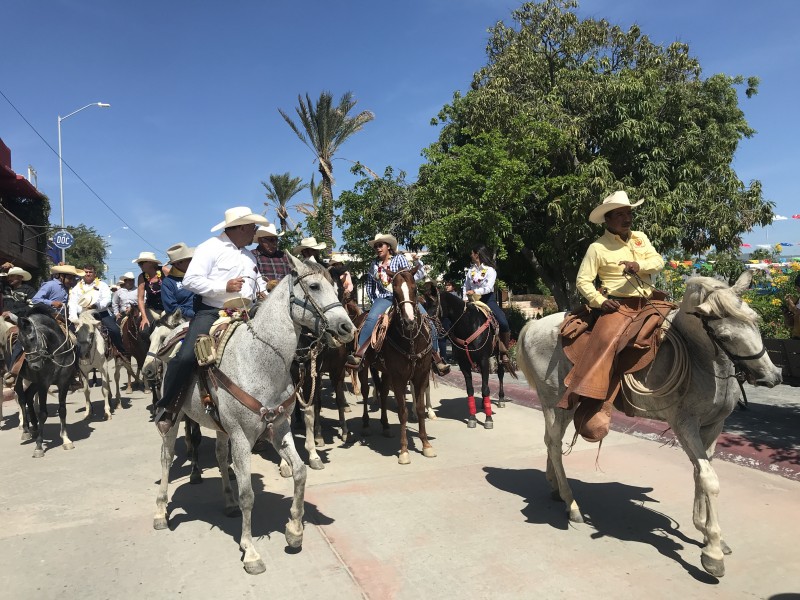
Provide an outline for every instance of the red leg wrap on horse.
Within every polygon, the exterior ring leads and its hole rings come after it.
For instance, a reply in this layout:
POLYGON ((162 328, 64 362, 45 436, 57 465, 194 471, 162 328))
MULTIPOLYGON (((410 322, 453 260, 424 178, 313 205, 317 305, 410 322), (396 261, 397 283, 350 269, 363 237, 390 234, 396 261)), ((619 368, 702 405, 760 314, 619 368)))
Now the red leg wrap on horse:
POLYGON ((476 413, 476 407, 475 400, 474 396, 468 396, 468 404, 469 414, 471 415, 475 415, 476 413))
POLYGON ((492 411, 491 398, 487 396, 483 398, 483 400, 484 412, 486 416, 490 416, 492 415, 492 411))

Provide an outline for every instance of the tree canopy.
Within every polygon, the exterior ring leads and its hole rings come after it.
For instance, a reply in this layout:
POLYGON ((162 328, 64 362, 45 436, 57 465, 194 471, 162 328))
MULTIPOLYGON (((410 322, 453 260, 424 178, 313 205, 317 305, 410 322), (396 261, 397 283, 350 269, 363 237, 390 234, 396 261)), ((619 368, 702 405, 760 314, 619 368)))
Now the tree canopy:
POLYGON ((65 256, 67 264, 73 265, 79 269, 88 264, 95 265, 97 278, 102 280, 105 276, 105 262, 107 251, 107 241, 93 228, 80 223, 78 226, 68 226, 67 230, 71 233, 74 239, 74 245, 66 250, 65 256))
POLYGON ((611 192, 623 188, 633 200, 646 199, 635 211, 635 229, 644 230, 657 248, 680 248, 696 254, 714 247, 720 252, 738 250, 743 232, 772 221, 772 203, 763 200, 760 181, 741 182, 731 164, 740 140, 754 135, 739 106, 739 89, 749 98, 757 92, 758 79, 720 74, 703 77, 700 65, 686 44, 676 42, 666 46, 656 45, 635 25, 625 30, 602 19, 578 19, 575 0, 546 0, 526 3, 512 13, 513 25, 499 23, 490 30, 486 65, 475 74, 470 91, 443 108, 436 122, 443 124, 438 141, 423 151, 427 162, 420 167, 418 183, 405 209, 419 218, 420 226, 416 242, 427 246, 440 261, 465 255, 469 246, 478 241, 495 248, 499 259, 521 252, 552 293, 561 308, 576 300, 575 277, 584 252, 603 230, 587 222, 589 211, 611 192))

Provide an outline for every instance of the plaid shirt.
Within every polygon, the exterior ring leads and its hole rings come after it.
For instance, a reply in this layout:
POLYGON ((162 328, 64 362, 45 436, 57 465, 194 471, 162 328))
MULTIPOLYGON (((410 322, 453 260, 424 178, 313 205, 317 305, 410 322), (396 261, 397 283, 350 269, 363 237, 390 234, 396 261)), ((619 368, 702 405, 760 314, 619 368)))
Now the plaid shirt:
MULTIPOLYGON (((384 271, 382 267, 379 267, 377 259, 370 265, 370 267, 365 285, 366 296, 373 302, 378 298, 391 298, 393 294, 390 280, 387 288, 382 282, 384 271)), ((391 258, 388 269, 395 273, 400 270, 409 268, 409 263, 403 254, 397 254, 391 258)))
POLYGON ((287 255, 282 251, 277 251, 275 255, 271 257, 267 256, 261 252, 260 247, 251 251, 256 261, 259 272, 267 282, 274 280, 279 281, 291 272, 293 266, 287 255))

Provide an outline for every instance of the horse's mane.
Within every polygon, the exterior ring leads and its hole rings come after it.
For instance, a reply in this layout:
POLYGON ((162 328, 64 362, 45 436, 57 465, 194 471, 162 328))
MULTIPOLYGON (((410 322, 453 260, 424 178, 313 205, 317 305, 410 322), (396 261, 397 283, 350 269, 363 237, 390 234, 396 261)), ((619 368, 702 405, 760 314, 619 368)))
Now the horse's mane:
POLYGON ((701 302, 709 305, 714 315, 721 318, 730 317, 745 321, 753 321, 757 318, 756 314, 725 282, 712 278, 700 276, 696 276, 688 279, 686 283, 686 296, 696 289, 701 302))
POLYGON ((28 308, 22 316, 29 317, 35 315, 44 315, 53 318, 53 309, 49 305, 42 303, 37 303, 28 308))

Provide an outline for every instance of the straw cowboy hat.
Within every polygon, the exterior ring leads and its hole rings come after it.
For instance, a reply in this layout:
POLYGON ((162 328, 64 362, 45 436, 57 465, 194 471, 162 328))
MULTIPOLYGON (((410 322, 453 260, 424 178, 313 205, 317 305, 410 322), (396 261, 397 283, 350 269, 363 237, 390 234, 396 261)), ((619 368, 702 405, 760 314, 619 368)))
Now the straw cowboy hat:
POLYGON ((56 265, 51 268, 51 274, 59 274, 72 275, 78 277, 83 277, 85 273, 81 270, 76 269, 73 265, 56 265))
POLYGON ((269 225, 265 226, 259 226, 257 230, 253 239, 253 243, 258 243, 260 238, 267 237, 273 237, 278 238, 283 236, 285 232, 278 233, 274 224, 270 223, 269 225))
POLYGON ((162 264, 160 260, 156 256, 153 252, 149 252, 145 251, 140 253, 140 254, 136 259, 132 260, 132 263, 139 264, 143 262, 153 262, 157 264, 162 264))
POLYGON ((323 242, 318 243, 315 237, 309 237, 301 240, 300 244, 294 247, 292 252, 295 254, 299 254, 303 249, 322 250, 327 247, 327 244, 323 242))
POLYGON ((398 244, 397 240, 392 234, 386 234, 378 233, 374 239, 369 241, 368 244, 374 248, 377 243, 385 243, 389 245, 392 251, 396 253, 398 244))
POLYGON ((591 211, 589 218, 590 222, 597 224, 603 224, 606 213, 619 208, 628 207, 632 208, 641 205, 645 199, 641 199, 637 202, 631 203, 626 192, 621 190, 616 192, 605 198, 601 204, 591 211))
POLYGON ((31 274, 27 271, 19 267, 14 266, 9 269, 7 273, 8 276, 21 275, 23 281, 28 281, 32 278, 31 274))
POLYGON ((125 273, 121 276, 120 281, 121 283, 128 279, 133 280, 135 280, 135 275, 130 271, 125 273))
POLYGON ((258 225, 268 225, 269 221, 264 216, 253 213, 249 207, 235 207, 225 211, 225 220, 213 227, 210 231, 212 232, 230 227, 241 225, 254 223, 258 225))
POLYGON ((189 247, 184 243, 180 242, 167 249, 167 252, 169 260, 169 265, 179 261, 192 258, 195 248, 189 247))

